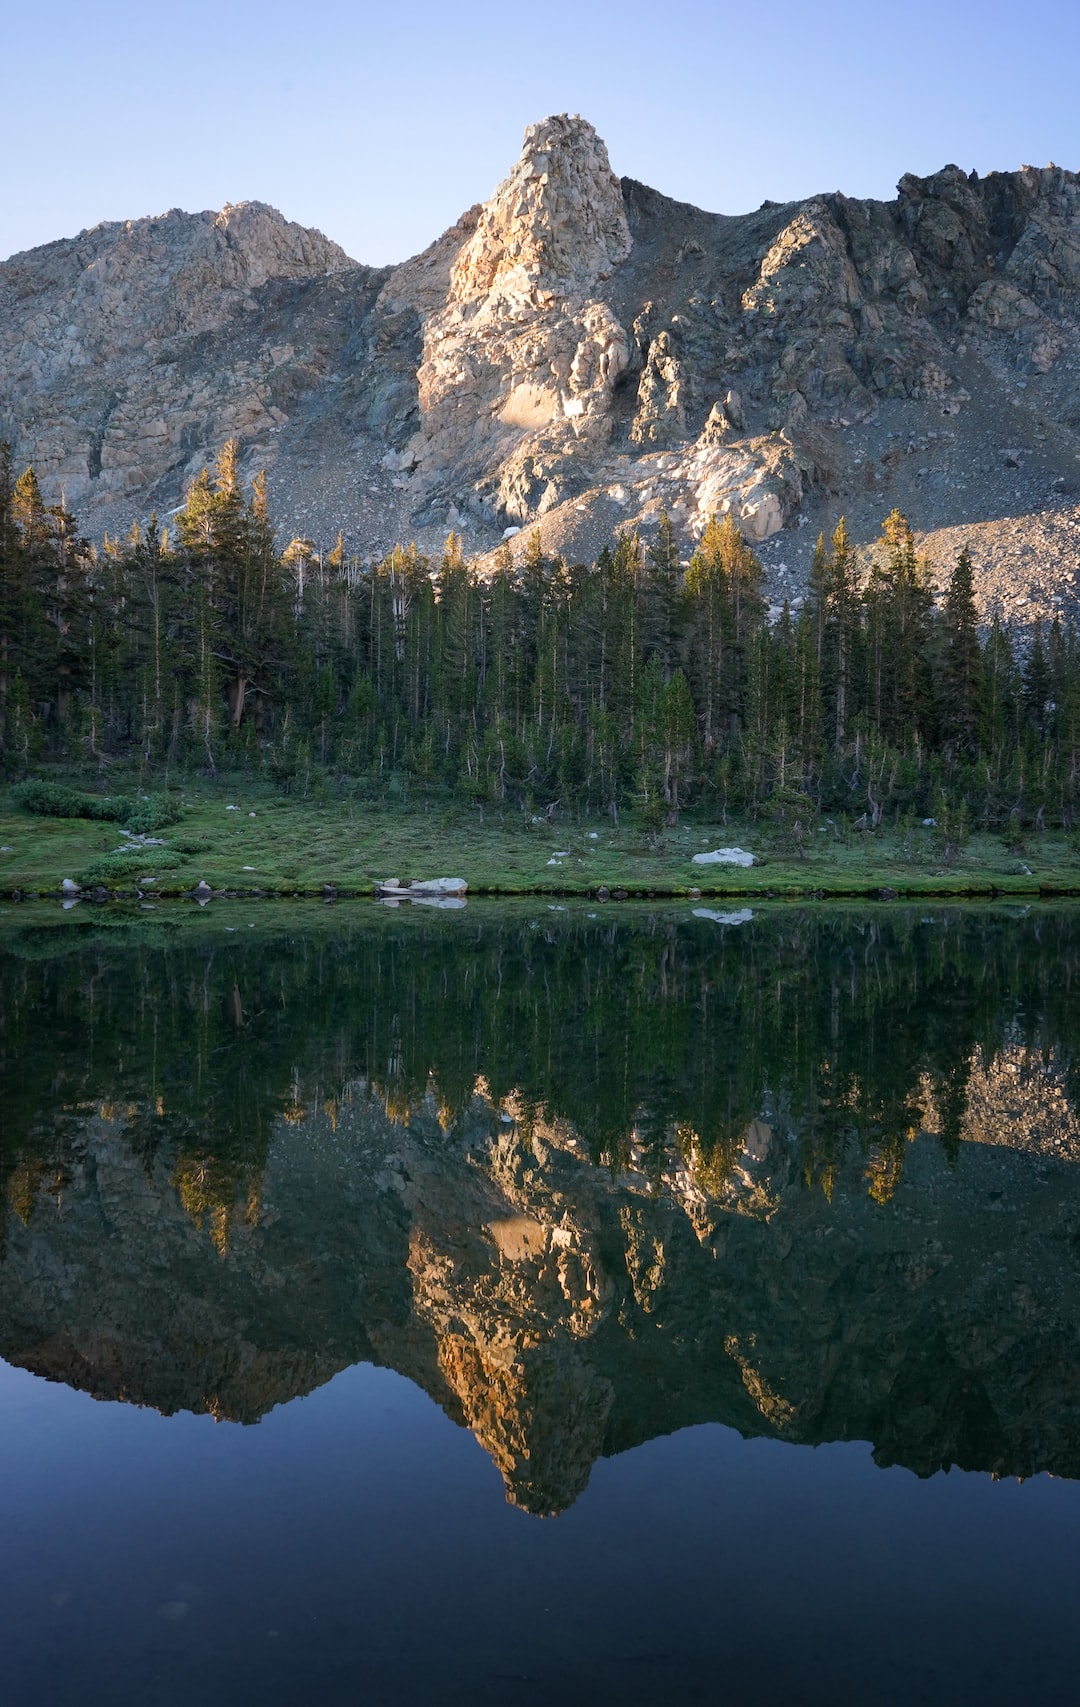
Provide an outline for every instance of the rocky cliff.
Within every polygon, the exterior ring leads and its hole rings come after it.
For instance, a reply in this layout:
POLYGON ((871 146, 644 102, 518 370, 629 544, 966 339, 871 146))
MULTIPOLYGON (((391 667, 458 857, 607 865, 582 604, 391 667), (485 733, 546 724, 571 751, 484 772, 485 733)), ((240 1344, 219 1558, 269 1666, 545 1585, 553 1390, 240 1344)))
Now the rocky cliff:
POLYGON ((508 530, 540 527, 548 546, 586 558, 621 524, 647 529, 669 510, 687 550, 711 513, 731 511, 763 553, 775 593, 798 595, 815 533, 844 510, 856 537, 870 541, 890 507, 906 510, 933 560, 947 566, 961 542, 973 548, 984 611, 1026 619, 1073 605, 1080 526, 1080 179, 1057 166, 977 177, 951 166, 929 178, 905 177, 889 204, 830 194, 737 217, 708 214, 613 174, 603 142, 585 121, 560 115, 528 129, 521 158, 495 194, 412 262, 375 272, 259 204, 103 226, 0 264, 0 429, 92 533, 180 504, 186 483, 228 435, 240 438, 248 470, 266 464, 281 528, 328 544, 341 526, 353 550, 378 551, 407 536, 433 547, 454 527, 474 554, 492 550, 508 530))

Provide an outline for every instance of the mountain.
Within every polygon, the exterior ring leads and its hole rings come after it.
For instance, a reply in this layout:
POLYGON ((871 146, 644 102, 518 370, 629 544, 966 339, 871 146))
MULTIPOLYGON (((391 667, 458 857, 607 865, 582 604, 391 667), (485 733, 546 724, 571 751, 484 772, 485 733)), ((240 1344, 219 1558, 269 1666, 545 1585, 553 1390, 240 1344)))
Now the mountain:
POLYGON ((1055 166, 977 177, 950 166, 928 178, 903 177, 895 201, 854 200, 836 192, 733 217, 706 213, 612 172, 604 145, 587 121, 562 114, 527 129, 520 159, 498 189, 421 255, 395 268, 372 270, 260 203, 104 225, 0 264, 0 426, 21 465, 33 461, 51 501, 63 494, 91 535, 180 505, 187 482, 230 435, 239 438, 247 471, 266 465, 281 532, 330 544, 340 526, 352 551, 379 552, 410 536, 430 548, 456 528, 474 555, 492 551, 509 529, 541 528, 547 546, 586 560, 623 523, 647 529, 668 509, 687 548, 710 514, 732 511, 765 560, 774 593, 799 591, 816 533, 844 511, 855 538, 870 542, 894 505, 907 512, 933 562, 948 567, 962 542, 972 547, 982 613, 1029 619, 1074 605, 1080 521, 1080 178, 1055 166))

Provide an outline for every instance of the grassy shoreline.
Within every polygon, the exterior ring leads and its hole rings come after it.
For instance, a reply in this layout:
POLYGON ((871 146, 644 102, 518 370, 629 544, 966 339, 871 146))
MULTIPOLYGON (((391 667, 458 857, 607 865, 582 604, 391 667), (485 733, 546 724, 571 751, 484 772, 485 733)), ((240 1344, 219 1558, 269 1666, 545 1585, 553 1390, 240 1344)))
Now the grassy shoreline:
POLYGON ((1080 895, 1080 843, 1062 832, 1028 833, 1020 838, 974 833, 945 859, 943 839, 934 826, 902 826, 870 834, 820 820, 798 848, 774 829, 759 823, 717 825, 690 817, 653 837, 638 822, 560 818, 553 823, 508 813, 502 820, 462 808, 371 805, 347 799, 297 799, 248 782, 199 780, 175 795, 183 808, 181 822, 127 855, 117 853, 130 841, 115 825, 86 820, 36 817, 21 810, 0 790, 0 899, 58 897, 65 877, 101 900, 188 896, 201 881, 216 894, 243 899, 299 897, 371 897, 378 881, 452 875, 466 879, 469 896, 595 899, 603 888, 613 900, 765 899, 1062 898, 1080 895), (741 847, 755 855, 753 867, 696 866, 692 855, 721 847, 741 847))

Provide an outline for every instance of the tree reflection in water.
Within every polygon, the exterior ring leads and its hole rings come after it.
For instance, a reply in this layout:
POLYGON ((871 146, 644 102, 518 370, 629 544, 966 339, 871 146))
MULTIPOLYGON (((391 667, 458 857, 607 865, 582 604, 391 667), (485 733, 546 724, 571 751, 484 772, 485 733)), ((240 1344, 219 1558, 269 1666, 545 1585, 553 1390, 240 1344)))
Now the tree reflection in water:
POLYGON ((19 913, 0 939, 0 1174, 6 1194, 0 1265, 0 1354, 97 1394, 249 1421, 359 1359, 389 1364, 412 1377, 484 1442, 516 1502, 538 1513, 564 1508, 582 1491, 596 1457, 699 1419, 798 1441, 870 1438, 881 1463, 902 1462, 924 1474, 953 1463, 1003 1474, 1080 1473, 1077 1236, 1080 1230, 1077 1021, 1080 916, 1075 911, 768 909, 732 928, 676 910, 554 914, 535 904, 432 918, 347 908, 226 932, 223 912, 185 928, 88 914, 56 928, 19 913))

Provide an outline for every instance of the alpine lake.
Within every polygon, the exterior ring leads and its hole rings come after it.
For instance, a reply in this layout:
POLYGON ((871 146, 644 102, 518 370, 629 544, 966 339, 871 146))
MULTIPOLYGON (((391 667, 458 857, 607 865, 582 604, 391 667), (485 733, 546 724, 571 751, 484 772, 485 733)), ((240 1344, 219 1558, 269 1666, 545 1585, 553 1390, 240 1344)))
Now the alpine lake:
POLYGON ((365 902, 6 906, 0 918, 0 1614, 7 1707, 553 1703, 1073 1703, 1080 1665, 1076 1573, 1080 1526, 1080 906, 561 904, 542 900, 443 907, 365 902))

